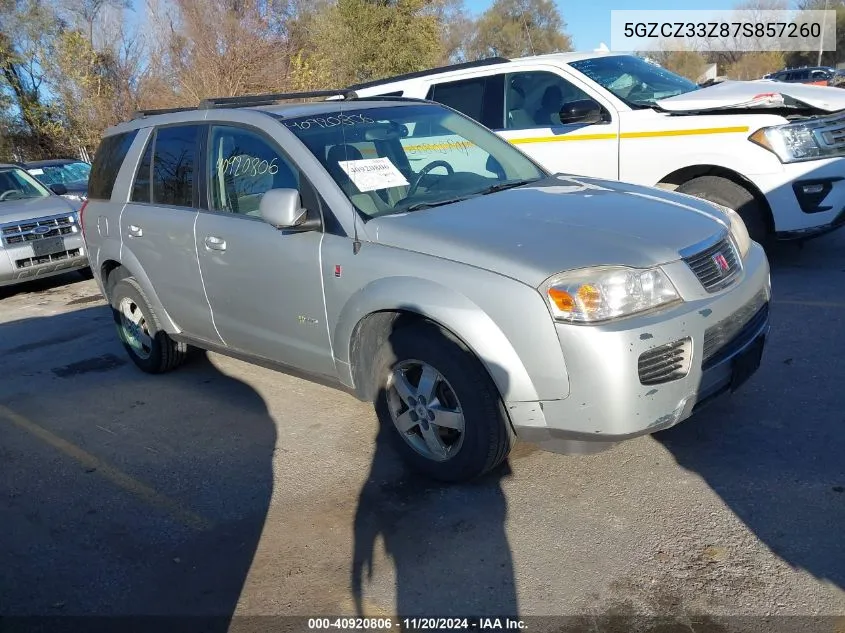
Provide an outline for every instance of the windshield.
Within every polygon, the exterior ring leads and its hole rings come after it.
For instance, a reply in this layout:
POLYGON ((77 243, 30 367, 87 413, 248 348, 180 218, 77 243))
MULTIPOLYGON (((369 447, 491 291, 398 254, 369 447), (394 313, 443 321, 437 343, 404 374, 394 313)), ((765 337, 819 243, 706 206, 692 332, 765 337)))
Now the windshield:
POLYGON ((4 202, 23 199, 46 197, 51 193, 22 169, 16 168, 0 168, 0 202, 4 202))
POLYGON ((32 175, 37 177, 43 183, 49 185, 58 184, 87 183, 89 177, 91 166, 86 162, 78 162, 56 165, 45 165, 37 167, 28 168, 28 172, 32 175))
POLYGON ((315 155, 360 213, 366 218, 418 210, 489 193, 540 179, 548 175, 511 144, 472 120, 436 104, 416 104, 358 108, 353 106, 307 117, 279 118, 315 155))
POLYGON ((571 66, 605 88, 632 107, 639 108, 651 107, 658 100, 690 92, 699 89, 697 84, 685 78, 635 56, 621 55, 591 58, 569 63, 571 66))

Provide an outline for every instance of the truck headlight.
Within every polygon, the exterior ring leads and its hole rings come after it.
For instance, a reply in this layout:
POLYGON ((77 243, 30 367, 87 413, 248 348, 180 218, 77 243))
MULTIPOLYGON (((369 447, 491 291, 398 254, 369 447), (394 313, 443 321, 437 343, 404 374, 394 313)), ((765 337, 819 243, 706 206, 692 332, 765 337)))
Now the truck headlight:
POLYGON ((669 279, 660 268, 639 269, 617 266, 608 266, 582 269, 558 274, 548 279, 541 287, 541 291, 546 298, 553 316, 558 321, 572 323, 597 323, 629 316, 681 301, 679 294, 669 279))
MULTIPOLYGON (((823 128, 831 127, 831 122, 823 119, 817 119, 773 126, 759 129, 749 136, 749 140, 774 153, 782 163, 792 163, 841 156, 845 156, 845 144, 838 139, 834 140, 831 131, 823 131, 823 128), (832 143, 828 145, 824 140, 826 134, 830 134, 832 143)), ((834 126, 837 130, 842 128, 842 124, 834 126)))

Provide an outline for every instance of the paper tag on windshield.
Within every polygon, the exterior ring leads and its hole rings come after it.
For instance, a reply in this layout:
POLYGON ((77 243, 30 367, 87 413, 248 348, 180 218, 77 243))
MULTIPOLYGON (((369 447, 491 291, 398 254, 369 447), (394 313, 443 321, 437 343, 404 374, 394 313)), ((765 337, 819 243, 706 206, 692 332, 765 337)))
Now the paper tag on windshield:
POLYGON ((409 184, 402 174, 388 158, 377 158, 346 161, 338 161, 339 165, 361 192, 365 192, 399 186, 405 186, 409 184))
POLYGON ((43 169, 37 168, 33 169, 28 170, 31 175, 43 175, 43 169))

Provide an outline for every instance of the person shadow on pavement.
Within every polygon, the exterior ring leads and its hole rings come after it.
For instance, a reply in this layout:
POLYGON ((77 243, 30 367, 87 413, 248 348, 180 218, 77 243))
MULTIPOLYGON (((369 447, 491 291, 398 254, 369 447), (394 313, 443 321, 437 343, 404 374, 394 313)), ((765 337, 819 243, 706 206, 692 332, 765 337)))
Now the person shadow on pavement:
MULTIPOLYGON (((400 628, 406 628, 401 618, 426 617, 517 617, 518 605, 512 556, 506 530, 508 503, 501 484, 512 474, 507 459, 492 471, 468 483, 444 484, 412 472, 401 459, 394 447, 396 428, 382 423, 376 437, 370 472, 359 494, 353 528, 354 540, 351 570, 351 588, 358 616, 373 615, 372 602, 365 597, 365 590, 369 584, 379 596, 390 595, 389 571, 379 564, 377 546, 379 538, 394 569, 396 606, 394 615, 400 618, 400 628)), ((389 610, 385 604, 376 604, 381 612, 389 610)))
POLYGON ((276 426, 263 398, 252 386, 224 372, 202 351, 176 371, 154 377, 136 369, 115 337, 112 317, 106 307, 91 307, 44 317, 28 318, 0 326, 0 433, 0 523, 3 527, 0 551, 0 620, 5 616, 40 616, 52 630, 109 630, 119 624, 108 618, 67 618, 63 616, 112 616, 122 618, 126 630, 222 632, 229 630, 264 527, 272 493, 276 426))

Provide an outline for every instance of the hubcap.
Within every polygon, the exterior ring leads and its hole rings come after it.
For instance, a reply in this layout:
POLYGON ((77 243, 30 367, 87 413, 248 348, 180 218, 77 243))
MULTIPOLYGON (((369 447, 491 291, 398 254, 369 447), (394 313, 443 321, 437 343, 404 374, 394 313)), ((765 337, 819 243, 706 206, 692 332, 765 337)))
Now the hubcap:
POLYGON ((120 325, 122 336, 124 340, 138 357, 145 359, 149 357, 151 353, 152 341, 146 320, 139 306, 128 297, 123 297, 119 303, 120 325))
POLYGON ((392 421, 403 438, 412 448, 425 457, 434 461, 445 461, 455 456, 462 446, 465 428, 464 416, 456 394, 446 379, 433 367, 422 361, 406 360, 397 365, 388 379, 387 398, 392 421))

